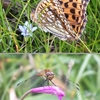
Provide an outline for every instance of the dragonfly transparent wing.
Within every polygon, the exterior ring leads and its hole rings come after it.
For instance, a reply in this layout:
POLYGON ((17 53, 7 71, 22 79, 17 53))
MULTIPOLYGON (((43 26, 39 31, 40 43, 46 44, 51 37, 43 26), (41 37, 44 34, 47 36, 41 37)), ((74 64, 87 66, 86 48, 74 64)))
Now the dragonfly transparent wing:
POLYGON ((77 90, 79 91, 80 90, 79 85, 80 84, 75 83, 68 79, 66 79, 66 85, 68 89, 72 91, 77 90))
POLYGON ((16 89, 20 91, 22 91, 22 93, 24 93, 30 89, 37 87, 46 86, 51 85, 49 83, 51 82, 45 78, 46 77, 40 76, 36 74, 37 75, 34 75, 31 77, 17 84, 17 85, 16 89))
POLYGON ((72 91, 76 91, 74 90, 79 91, 80 89, 79 84, 72 81, 65 77, 67 76, 63 75, 62 76, 61 80, 62 78, 62 80, 65 84, 68 89, 68 90, 72 91))
POLYGON ((21 92, 21 94, 22 94, 31 89, 36 87, 40 87, 42 82, 46 79, 42 78, 44 77, 42 76, 33 75, 33 76, 17 84, 16 89, 16 90, 21 92))
POLYGON ((17 86, 18 87, 22 87, 20 86, 25 87, 30 86, 32 83, 32 81, 37 81, 35 80, 39 77, 37 75, 33 75, 33 76, 23 81, 18 83, 17 86))

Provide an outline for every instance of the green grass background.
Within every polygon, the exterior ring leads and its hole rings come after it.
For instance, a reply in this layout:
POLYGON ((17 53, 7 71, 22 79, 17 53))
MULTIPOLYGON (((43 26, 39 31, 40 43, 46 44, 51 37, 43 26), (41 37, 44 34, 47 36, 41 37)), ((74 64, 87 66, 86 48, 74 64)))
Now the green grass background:
MULTIPOLYGON (((12 100, 13 96, 13 94, 14 94, 16 98, 20 98, 21 91, 20 87, 19 89, 16 88, 16 84, 34 75, 34 72, 43 70, 46 68, 48 68, 52 70, 57 78, 60 78, 62 73, 65 75, 67 74, 68 69, 68 65, 71 60, 75 61, 74 62, 74 65, 70 73, 69 78, 69 79, 75 83, 76 82, 78 83, 80 87, 80 92, 76 91, 74 96, 73 94, 73 90, 66 93, 66 97, 63 98, 63 100, 99 100, 100 98, 100 54, 33 54, 35 55, 29 54, 0 54, 0 100, 12 100), (11 98, 9 97, 11 96, 11 98)), ((53 95, 43 94, 40 94, 36 95, 30 95, 24 100, 48 100, 46 99, 58 100, 56 99, 58 98, 53 95)), ((21 88, 27 88, 25 87, 21 86, 23 87, 21 88)), ((34 84, 34 81, 31 83, 34 84)))
MULTIPOLYGON (((54 38, 54 36, 49 33, 46 33, 42 31, 38 28, 33 34, 33 35, 34 36, 29 38, 27 44, 24 40, 22 35, 21 37, 18 27, 18 24, 23 25, 26 20, 27 20, 30 22, 31 22, 30 18, 30 14, 33 8, 34 10, 40 0, 25 0, 27 1, 21 0, 0 0, 0 52, 18 52, 22 53, 26 52, 33 53, 56 52, 63 52, 74 53, 79 52, 77 53, 84 52, 100 52, 100 4, 99 0, 90 0, 90 2, 87 8, 88 21, 86 27, 85 31, 84 31, 80 41, 75 41, 71 42, 59 40, 58 38, 54 38), (8 1, 9 2, 4 2, 4 1, 8 1)), ((32 22, 33 26, 37 26, 34 22, 33 24, 32 22)))

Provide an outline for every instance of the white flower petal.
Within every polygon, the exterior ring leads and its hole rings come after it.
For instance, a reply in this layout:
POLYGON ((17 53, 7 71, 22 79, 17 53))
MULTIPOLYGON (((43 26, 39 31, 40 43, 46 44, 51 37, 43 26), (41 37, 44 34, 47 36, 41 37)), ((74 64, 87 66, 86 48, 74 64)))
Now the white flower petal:
POLYGON ((24 26, 19 25, 19 29, 22 31, 21 35, 25 36, 23 37, 27 36, 31 36, 31 38, 33 34, 31 33, 34 32, 37 28, 38 27, 33 27, 33 25, 31 23, 30 25, 28 21, 27 20, 24 24, 24 26))
POLYGON ((25 36, 29 36, 29 33, 25 32, 27 33, 21 33, 21 36, 22 34, 25 38, 25 36))
POLYGON ((19 29, 23 32, 25 32, 25 30, 23 26, 19 25, 19 29))
POLYGON ((32 30, 33 33, 36 29, 37 31, 37 27, 33 27, 32 30))
POLYGON ((25 36, 25 33, 22 32, 21 35, 25 36))
POLYGON ((27 29, 27 27, 26 26, 23 26, 25 33, 27 29))
POLYGON ((26 21, 24 25, 27 26, 29 25, 28 21, 26 21))
POLYGON ((31 24, 30 23, 29 28, 32 29, 33 25, 31 24))
POLYGON ((25 36, 29 36, 29 33, 26 33, 25 36))

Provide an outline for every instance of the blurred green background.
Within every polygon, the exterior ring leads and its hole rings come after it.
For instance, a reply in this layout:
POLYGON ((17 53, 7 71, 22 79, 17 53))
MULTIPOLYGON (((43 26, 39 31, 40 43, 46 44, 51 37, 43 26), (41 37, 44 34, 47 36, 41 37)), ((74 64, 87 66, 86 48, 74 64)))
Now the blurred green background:
MULTIPOLYGON (((36 72, 38 72, 47 68, 51 69, 54 73, 56 77, 62 79, 63 77, 61 76, 68 76, 69 79, 75 83, 75 82, 79 84, 80 88, 80 90, 79 91, 75 91, 75 93, 72 91, 68 91, 66 94, 66 98, 65 96, 64 100, 100 100, 100 55, 98 54, 32 54, 0 54, 0 100, 17 100, 19 99, 20 89, 17 89, 16 91, 16 84, 32 76, 36 72), (69 75, 67 72, 69 71, 69 66, 72 66, 72 68, 69 75)), ((57 100, 57 97, 53 96, 54 95, 42 94, 38 94, 36 95, 29 95, 25 100, 47 100, 57 100)), ((62 82, 64 81, 62 80, 61 80, 62 82)), ((34 85, 34 82, 33 83, 34 85)))

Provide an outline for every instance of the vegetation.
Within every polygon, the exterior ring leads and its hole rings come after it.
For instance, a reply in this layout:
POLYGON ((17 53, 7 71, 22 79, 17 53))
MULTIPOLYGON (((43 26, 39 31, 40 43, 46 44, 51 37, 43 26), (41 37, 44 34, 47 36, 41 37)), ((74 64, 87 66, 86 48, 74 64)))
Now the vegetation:
MULTIPOLYGON (((57 78, 62 82, 64 82, 63 77, 67 75, 70 82, 74 82, 71 85, 73 89, 73 87, 74 83, 78 83, 80 88, 80 90, 76 91, 74 89, 70 90, 71 88, 65 89, 67 90, 66 97, 65 96, 64 100, 99 100, 100 96, 100 55, 98 54, 33 54, 35 55, 27 54, 0 54, 0 100, 17 100, 22 96, 21 89, 22 88, 26 89, 27 87, 22 86, 21 88, 17 89, 17 84, 22 81, 34 75, 35 75, 35 73, 45 69, 47 68, 52 70, 54 73, 56 78, 57 78), (69 75, 68 74, 69 69, 69 65, 73 67, 72 68, 69 75)), ((40 94, 32 94, 34 95, 30 95, 24 100, 33 100, 33 99, 37 100, 41 100, 41 99, 45 100, 50 99, 57 100, 57 97, 53 96, 54 95, 40 94)), ((35 80, 34 80, 30 83, 33 84, 35 83, 35 80)), ((54 81, 55 84, 57 84, 57 81, 54 81)), ((39 84, 43 82, 39 81, 39 84)), ((63 85, 61 84, 60 84, 61 86, 63 85)), ((29 83, 28 85, 30 85, 29 83)))
MULTIPOLYGON (((32 53, 55 52, 67 52, 71 53, 82 52, 100 52, 100 30, 100 15, 99 11, 100 7, 100 3, 99 0, 90 0, 90 2, 87 8, 88 21, 86 26, 86 30, 83 33, 81 40, 77 41, 70 41, 72 42, 67 41, 63 41, 57 38, 54 38, 54 35, 49 34, 51 33, 46 33, 42 31, 38 28, 37 30, 33 32, 33 36, 28 38, 28 39, 29 40, 25 41, 23 36, 22 36, 18 26, 20 25, 24 25, 24 24, 26 21, 31 22, 30 18, 30 14, 32 11, 32 9, 35 9, 37 5, 40 0, 0 0, 0 52, 14 52, 12 53, 18 52, 22 53, 27 52, 32 53)), ((34 22, 33 24, 32 22, 33 26, 37 26, 34 22)))

